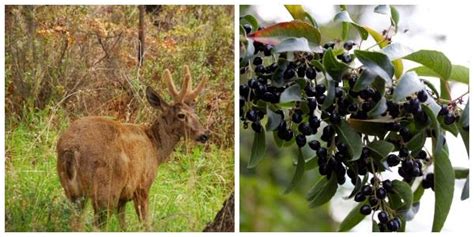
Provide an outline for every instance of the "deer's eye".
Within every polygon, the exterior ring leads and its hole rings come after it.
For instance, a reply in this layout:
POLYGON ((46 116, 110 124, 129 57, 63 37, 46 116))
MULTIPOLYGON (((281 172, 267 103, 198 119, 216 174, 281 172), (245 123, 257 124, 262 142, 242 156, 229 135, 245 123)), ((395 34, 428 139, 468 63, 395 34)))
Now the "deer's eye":
POLYGON ((185 118, 185 114, 181 113, 176 116, 180 119, 184 119, 185 118))

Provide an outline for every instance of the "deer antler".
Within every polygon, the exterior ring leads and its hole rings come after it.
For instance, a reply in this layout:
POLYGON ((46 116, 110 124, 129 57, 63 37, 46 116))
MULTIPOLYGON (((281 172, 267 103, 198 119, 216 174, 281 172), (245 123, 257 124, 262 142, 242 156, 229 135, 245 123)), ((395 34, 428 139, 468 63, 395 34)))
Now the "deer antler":
POLYGON ((192 79, 189 67, 186 64, 184 67, 184 78, 181 91, 180 92, 179 101, 184 102, 184 100, 187 95, 191 89, 192 85, 192 79))
POLYGON ((163 74, 163 78, 168 88, 169 92, 170 92, 172 97, 176 99, 177 97, 178 99, 178 93, 176 88, 172 80, 172 76, 170 71, 167 69, 166 68, 163 74))
POLYGON ((186 64, 184 67, 184 78, 182 86, 180 91, 178 92, 172 78, 170 71, 166 69, 163 74, 163 79, 164 79, 171 94, 175 101, 179 103, 185 103, 189 104, 195 101, 194 100, 204 88, 204 86, 207 82, 207 78, 203 76, 200 81, 197 87, 193 91, 192 86, 192 78, 191 73, 189 68, 186 64))
POLYGON ((207 84, 208 78, 204 76, 203 76, 199 79, 201 79, 197 87, 193 90, 192 90, 187 94, 186 101, 191 102, 195 100, 195 99, 200 93, 204 88, 205 85, 207 84))

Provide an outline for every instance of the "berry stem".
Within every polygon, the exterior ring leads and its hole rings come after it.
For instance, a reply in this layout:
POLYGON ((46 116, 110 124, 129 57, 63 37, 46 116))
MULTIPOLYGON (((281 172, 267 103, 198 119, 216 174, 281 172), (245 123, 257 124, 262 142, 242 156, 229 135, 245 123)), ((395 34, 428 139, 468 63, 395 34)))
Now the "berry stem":
POLYGON ((468 92, 470 91, 467 91, 460 96, 450 101, 452 102, 459 101, 459 102, 463 101, 462 98, 470 93, 468 92))

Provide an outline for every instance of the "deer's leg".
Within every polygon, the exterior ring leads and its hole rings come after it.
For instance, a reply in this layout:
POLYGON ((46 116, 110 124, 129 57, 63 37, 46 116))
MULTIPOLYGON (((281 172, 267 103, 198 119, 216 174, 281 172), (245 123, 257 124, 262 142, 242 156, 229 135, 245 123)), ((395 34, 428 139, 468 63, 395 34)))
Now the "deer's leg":
POLYGON ((103 230, 105 229, 108 217, 110 214, 110 209, 108 204, 107 206, 107 202, 94 200, 94 205, 93 203, 94 211, 94 226, 96 230, 103 230))
POLYGON ((125 216, 125 212, 126 202, 127 204, 128 200, 119 200, 118 206, 117 209, 117 214, 119 219, 119 223, 122 230, 122 231, 126 231, 127 228, 126 223, 125 216))
POLYGON ((87 201, 88 200, 84 197, 79 197, 81 198, 75 198, 72 200, 73 212, 70 221, 71 230, 74 231, 83 231, 83 227, 84 225, 83 223, 84 211, 87 201))
POLYGON ((148 194, 146 191, 142 190, 138 190, 134 195, 133 199, 136 212, 139 219, 142 223, 144 226, 145 230, 150 230, 150 227, 148 219, 148 194))

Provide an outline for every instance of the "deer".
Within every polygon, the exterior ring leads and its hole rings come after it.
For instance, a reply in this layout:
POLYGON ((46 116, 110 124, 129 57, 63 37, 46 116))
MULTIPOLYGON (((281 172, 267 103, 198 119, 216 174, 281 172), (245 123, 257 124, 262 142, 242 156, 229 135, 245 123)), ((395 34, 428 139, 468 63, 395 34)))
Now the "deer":
POLYGON ((191 74, 188 66, 184 66, 184 77, 180 91, 175 87, 170 70, 165 69, 162 76, 173 101, 168 103, 156 92, 149 85, 146 89, 146 100, 155 112, 152 123, 142 124, 122 123, 105 117, 91 116, 81 118, 73 122, 61 135, 57 143, 57 170, 61 184, 68 200, 72 203, 73 215, 70 221, 71 229, 80 231, 83 227, 82 220, 87 201, 91 200, 94 212, 93 225, 95 229, 103 229, 110 215, 116 212, 119 220, 119 227, 126 230, 125 209, 127 202, 132 201, 139 220, 145 229, 150 230, 148 207, 148 196, 150 188, 156 176, 158 167, 161 163, 166 162, 177 144, 183 138, 205 144, 209 137, 209 131, 203 127, 194 110, 195 101, 207 82, 207 77, 202 77, 198 85, 193 90, 191 74))

